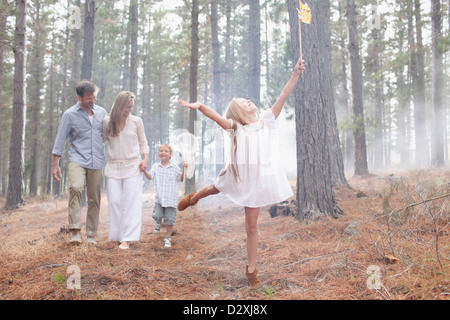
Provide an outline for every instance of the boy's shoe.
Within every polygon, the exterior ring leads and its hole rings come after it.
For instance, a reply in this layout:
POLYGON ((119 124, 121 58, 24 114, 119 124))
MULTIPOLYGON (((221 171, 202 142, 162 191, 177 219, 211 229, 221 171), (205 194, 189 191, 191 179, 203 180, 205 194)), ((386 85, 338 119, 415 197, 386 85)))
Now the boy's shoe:
POLYGON ((166 236, 164 240, 165 244, 164 247, 170 248, 171 246, 172 248, 171 239, 168 235, 167 238, 166 236))
POLYGON ((248 279, 250 283, 251 288, 253 289, 257 288, 260 284, 261 282, 257 276, 257 268, 251 273, 248 272, 248 265, 246 265, 246 269, 245 272, 246 276, 248 279))
POLYGON ((154 233, 160 233, 161 224, 156 223, 154 230, 154 233))
POLYGON ((178 205, 178 209, 179 211, 183 211, 190 206, 194 206, 197 204, 198 200, 195 202, 191 203, 190 201, 192 197, 195 193, 195 192, 190 194, 181 200, 178 205))

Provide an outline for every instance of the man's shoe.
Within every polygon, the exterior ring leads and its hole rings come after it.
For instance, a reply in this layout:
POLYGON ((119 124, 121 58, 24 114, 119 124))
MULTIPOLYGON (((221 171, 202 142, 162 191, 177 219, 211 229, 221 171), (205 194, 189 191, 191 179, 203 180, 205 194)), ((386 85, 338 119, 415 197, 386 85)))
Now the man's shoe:
POLYGON ((94 238, 90 237, 88 237, 86 241, 87 243, 95 245, 97 244, 97 242, 94 238))
POLYGON ((154 230, 154 233, 160 233, 161 224, 156 223, 154 230))
POLYGON ((70 243, 76 244, 80 244, 82 242, 81 235, 82 234, 76 233, 78 234, 74 234, 70 240, 70 243))

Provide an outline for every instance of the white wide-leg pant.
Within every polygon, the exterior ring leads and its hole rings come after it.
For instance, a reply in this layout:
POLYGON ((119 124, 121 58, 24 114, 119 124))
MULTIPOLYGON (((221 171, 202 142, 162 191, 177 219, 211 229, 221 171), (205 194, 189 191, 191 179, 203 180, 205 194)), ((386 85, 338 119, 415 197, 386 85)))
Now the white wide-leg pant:
POLYGON ((109 241, 140 241, 142 209, 142 196, 143 184, 142 173, 137 176, 124 179, 117 179, 107 178, 106 185, 110 221, 109 228, 109 241))

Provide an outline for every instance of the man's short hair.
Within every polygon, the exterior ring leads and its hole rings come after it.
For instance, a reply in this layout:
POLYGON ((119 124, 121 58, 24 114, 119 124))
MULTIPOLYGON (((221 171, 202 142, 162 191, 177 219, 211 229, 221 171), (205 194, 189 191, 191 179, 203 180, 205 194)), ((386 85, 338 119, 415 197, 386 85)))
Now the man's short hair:
POLYGON ((92 93, 96 94, 98 92, 99 88, 93 83, 87 80, 83 80, 79 82, 76 87, 76 92, 78 96, 83 97, 86 92, 88 93, 92 93))

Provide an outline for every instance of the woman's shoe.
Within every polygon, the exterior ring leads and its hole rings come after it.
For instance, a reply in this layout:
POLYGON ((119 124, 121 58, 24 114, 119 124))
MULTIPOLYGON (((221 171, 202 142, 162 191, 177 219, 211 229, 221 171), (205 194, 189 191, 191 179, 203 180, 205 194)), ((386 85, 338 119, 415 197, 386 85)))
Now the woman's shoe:
POLYGON ((245 273, 250 283, 251 288, 254 289, 258 287, 261 283, 261 282, 257 276, 257 272, 258 270, 257 268, 251 273, 248 272, 248 265, 246 265, 246 269, 245 273))
POLYGON ((181 200, 178 205, 178 209, 179 211, 183 211, 190 206, 194 206, 197 204, 198 200, 194 202, 191 203, 190 201, 193 196, 195 193, 195 192, 190 194, 181 200))
POLYGON ((125 245, 121 243, 119 246, 120 249, 124 250, 129 249, 129 244, 128 243, 125 245))

